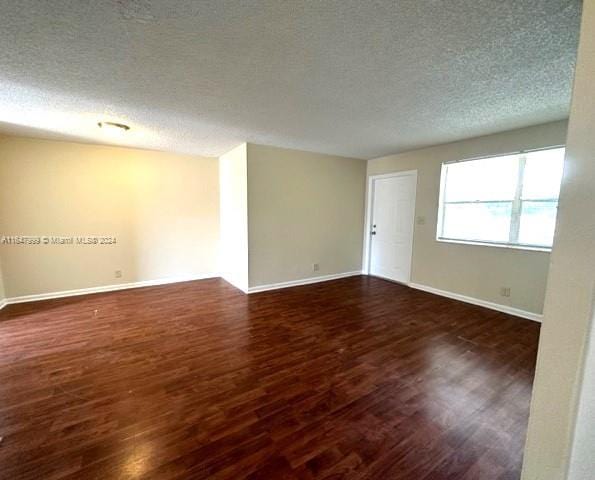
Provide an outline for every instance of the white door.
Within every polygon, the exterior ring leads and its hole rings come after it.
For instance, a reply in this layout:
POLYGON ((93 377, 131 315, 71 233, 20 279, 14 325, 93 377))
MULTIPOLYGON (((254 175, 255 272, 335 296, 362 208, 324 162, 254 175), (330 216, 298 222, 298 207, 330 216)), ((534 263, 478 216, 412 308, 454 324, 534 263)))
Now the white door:
POLYGON ((417 172, 405 174, 373 179, 372 184, 372 206, 370 226, 370 241, 369 274, 405 283, 410 281, 415 205, 417 172))

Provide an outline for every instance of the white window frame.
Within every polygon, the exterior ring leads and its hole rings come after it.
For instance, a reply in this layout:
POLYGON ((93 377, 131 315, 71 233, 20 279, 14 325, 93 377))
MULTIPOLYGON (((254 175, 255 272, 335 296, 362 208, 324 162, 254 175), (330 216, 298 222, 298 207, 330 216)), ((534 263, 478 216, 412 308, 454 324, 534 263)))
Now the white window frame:
POLYGON ((543 148, 511 152, 451 161, 442 162, 441 169, 440 192, 436 236, 436 240, 440 242, 472 245, 489 246, 495 247, 550 252, 553 247, 545 245, 522 244, 518 240, 523 202, 543 202, 547 203, 558 202, 558 198, 542 199, 522 199, 522 193, 525 167, 526 163, 526 154, 538 151, 544 151, 554 149, 565 148, 565 145, 556 145, 543 148), (441 236, 443 229, 445 211, 444 204, 469 204, 492 203, 510 203, 510 200, 492 200, 458 201, 446 202, 447 172, 447 166, 454 163, 483 160, 492 158, 513 155, 520 156, 515 195, 512 204, 511 221, 508 242, 450 238, 441 236))

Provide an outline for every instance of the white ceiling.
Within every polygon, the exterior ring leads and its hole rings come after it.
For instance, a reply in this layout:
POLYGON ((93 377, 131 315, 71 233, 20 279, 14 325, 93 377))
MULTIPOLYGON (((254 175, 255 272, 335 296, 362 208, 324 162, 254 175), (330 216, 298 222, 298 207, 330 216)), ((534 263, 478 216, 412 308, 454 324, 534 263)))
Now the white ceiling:
POLYGON ((579 26, 581 0, 390 0, 260 1, 106 0, 0 0, 0 131, 99 142, 206 155, 219 155, 244 141, 365 158, 561 119, 567 116, 579 26), (103 118, 130 123, 132 130, 118 138, 107 137, 95 124, 103 118))

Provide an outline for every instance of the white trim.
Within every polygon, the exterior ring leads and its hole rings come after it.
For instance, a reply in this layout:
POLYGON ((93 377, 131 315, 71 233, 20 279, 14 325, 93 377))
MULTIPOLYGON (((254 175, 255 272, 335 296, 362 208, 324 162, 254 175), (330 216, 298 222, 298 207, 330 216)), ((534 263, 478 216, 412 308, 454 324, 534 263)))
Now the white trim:
POLYGON ((500 157, 507 156, 524 154, 547 150, 557 149, 562 148, 566 148, 566 144, 557 144, 549 146, 536 148, 516 150, 514 151, 502 153, 498 153, 473 157, 469 157, 461 159, 450 160, 442 162, 444 164, 458 163, 470 161, 500 157))
POLYGON ((447 291, 424 285, 415 283, 409 283, 409 287, 437 295, 484 307, 490 309, 538 322, 542 322, 543 315, 527 311, 504 305, 499 304, 452 292, 447 291))
POLYGON ((373 201, 373 182, 379 179, 403 176, 415 176, 415 202, 413 224, 413 231, 415 228, 415 215, 417 204, 417 184, 418 170, 409 170, 405 171, 398 171, 385 174, 371 175, 368 176, 365 212, 364 233, 362 259, 362 274, 369 274, 370 262, 369 260, 370 256, 371 219, 372 215, 373 201))
POLYGON ((6 298, 4 301, 5 304, 13 304, 60 298, 74 296, 114 291, 144 287, 198 280, 218 277, 218 274, 207 274, 205 275, 182 277, 173 277, 119 284, 108 285, 86 288, 63 291, 45 293, 6 298))
POLYGON ((531 246, 519 244, 501 243, 481 241, 465 240, 451 239, 438 237, 435 241, 439 242, 455 244, 483 246, 518 250, 551 253, 552 249, 551 247, 545 247, 531 246))
POLYGON ((351 272, 347 272, 336 274, 327 275, 296 280, 257 286, 247 288, 249 294, 292 287, 296 286, 305 285, 339 279, 363 274, 363 271, 353 271, 351 272))
POLYGON ((224 276, 222 274, 221 278, 235 288, 239 290, 243 293, 245 294, 249 293, 248 289, 249 288, 244 286, 242 281, 242 285, 240 285, 240 282, 236 282, 235 280, 228 278, 230 277, 224 276))
POLYGON ((2 299, 1 301, 0 299, 0 310, 5 307, 5 306, 9 304, 8 303, 6 299, 2 299))
POLYGON ((392 283, 405 286, 410 286, 410 283, 397 280, 384 276, 376 274, 372 275, 370 274, 366 274, 364 275, 368 275, 373 278, 378 278, 384 280, 386 280, 392 283))

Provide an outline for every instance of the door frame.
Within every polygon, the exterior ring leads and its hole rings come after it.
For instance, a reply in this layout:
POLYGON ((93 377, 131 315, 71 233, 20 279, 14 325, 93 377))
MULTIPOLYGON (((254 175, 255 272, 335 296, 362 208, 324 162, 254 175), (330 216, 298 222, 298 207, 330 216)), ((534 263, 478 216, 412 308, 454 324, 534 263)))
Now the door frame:
MULTIPOLYGON (((362 274, 369 275, 370 271, 371 239, 371 225, 374 196, 374 180, 396 177, 413 176, 415 180, 414 185, 414 209, 412 233, 414 237, 415 221, 416 216, 415 213, 417 206, 416 198, 417 194, 417 182, 418 170, 408 170, 404 171, 393 172, 385 174, 369 175, 367 183, 364 230, 364 235, 362 259, 362 274)), ((411 267, 410 269, 409 278, 405 284, 409 284, 411 279, 411 267)), ((413 248, 412 255, 413 257, 413 248)))

